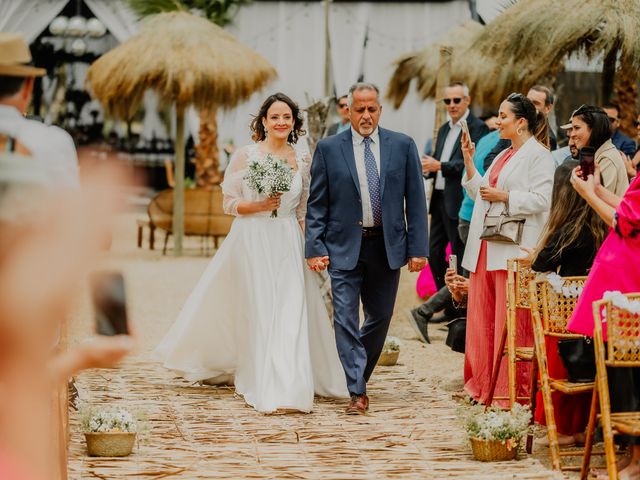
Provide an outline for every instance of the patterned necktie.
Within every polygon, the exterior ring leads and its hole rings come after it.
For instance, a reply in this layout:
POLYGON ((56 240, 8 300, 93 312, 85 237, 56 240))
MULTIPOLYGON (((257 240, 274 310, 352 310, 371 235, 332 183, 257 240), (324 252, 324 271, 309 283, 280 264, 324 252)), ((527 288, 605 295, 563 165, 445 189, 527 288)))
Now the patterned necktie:
POLYGON ((382 218, 380 194, 380 183, 378 171, 374 156, 370 146, 372 141, 370 137, 364 137, 364 160, 370 199, 374 223, 374 226, 382 226, 382 218))

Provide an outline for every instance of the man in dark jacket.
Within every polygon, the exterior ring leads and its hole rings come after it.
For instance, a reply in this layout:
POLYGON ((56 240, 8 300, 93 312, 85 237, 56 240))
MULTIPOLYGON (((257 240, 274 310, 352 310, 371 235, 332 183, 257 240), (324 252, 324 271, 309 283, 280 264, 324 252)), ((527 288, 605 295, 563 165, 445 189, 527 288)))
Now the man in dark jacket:
POLYGON ((464 248, 458 234, 458 214, 463 197, 461 182, 464 163, 461 147, 462 121, 466 121, 472 141, 476 142, 489 131, 488 127, 469 111, 470 99, 468 87, 461 83, 453 83, 445 89, 444 101, 449 115, 449 120, 439 128, 434 156, 422 156, 423 172, 435 180, 429 211, 431 216, 429 247, 429 263, 436 285, 440 289, 445 286, 444 277, 447 268, 445 251, 447 243, 451 243, 453 252, 461 261, 464 248))

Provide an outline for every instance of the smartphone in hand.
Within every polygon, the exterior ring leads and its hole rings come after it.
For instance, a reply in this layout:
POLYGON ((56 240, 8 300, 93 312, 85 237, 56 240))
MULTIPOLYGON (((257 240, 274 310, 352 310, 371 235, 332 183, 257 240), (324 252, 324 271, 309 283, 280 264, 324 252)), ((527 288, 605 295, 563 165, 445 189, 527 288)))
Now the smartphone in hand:
POLYGON ((118 272, 97 272, 92 275, 90 280, 92 300, 94 308, 96 327, 97 333, 101 335, 129 335, 124 282, 122 274, 118 272))
POLYGON ((585 146, 580 149, 579 154, 579 158, 581 171, 582 175, 582 179, 586 181, 589 175, 593 175, 595 171, 595 150, 593 147, 585 146))
POLYGON ((457 272, 457 255, 453 254, 450 254, 449 257, 449 269, 454 270, 452 271, 457 272))
POLYGON ((463 131, 464 131, 469 138, 470 140, 470 135, 467 122, 466 120, 461 120, 460 123, 461 126, 463 131))

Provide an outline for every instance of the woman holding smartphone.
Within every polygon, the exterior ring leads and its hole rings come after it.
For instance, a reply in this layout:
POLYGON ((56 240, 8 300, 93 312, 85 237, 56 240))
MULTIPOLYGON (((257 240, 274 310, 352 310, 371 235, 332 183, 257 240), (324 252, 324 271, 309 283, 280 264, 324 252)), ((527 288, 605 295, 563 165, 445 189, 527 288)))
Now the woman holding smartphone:
MULTIPOLYGON (((471 272, 470 279, 464 376, 466 392, 476 401, 485 402, 488 395, 495 356, 506 315, 507 260, 521 256, 520 246, 533 248, 536 244, 549 212, 555 166, 549 150, 539 142, 546 137, 547 125, 543 115, 537 112, 532 102, 522 94, 514 93, 501 103, 497 124, 501 138, 511 140, 512 146, 499 154, 483 177, 478 173, 473 163, 474 145, 463 132, 462 145, 466 171, 462 184, 471 198, 475 199, 468 240, 462 266, 471 272), (486 215, 500 215, 505 209, 509 214, 522 216, 525 220, 520 245, 481 239, 486 215)), ((505 396, 508 388, 507 367, 504 363, 499 374, 495 396, 505 396)), ((527 319, 519 317, 517 335, 524 340, 532 340, 531 326, 527 319)), ((529 371, 520 365, 518 371, 519 396, 527 394, 529 371)))
POLYGON ((599 166, 601 179, 604 187, 618 196, 622 196, 629 185, 624 159, 611 140, 611 129, 610 122, 605 112, 600 107, 583 105, 572 113, 571 121, 570 138, 578 150, 584 147, 592 147, 595 151, 595 164, 599 166))

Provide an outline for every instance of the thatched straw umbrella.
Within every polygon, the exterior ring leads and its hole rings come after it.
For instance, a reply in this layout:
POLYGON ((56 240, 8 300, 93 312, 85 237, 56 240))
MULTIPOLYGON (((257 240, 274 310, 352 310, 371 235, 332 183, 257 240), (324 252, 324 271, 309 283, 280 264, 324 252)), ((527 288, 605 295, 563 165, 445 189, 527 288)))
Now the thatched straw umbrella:
MULTIPOLYGON (((640 67, 640 2, 631 0, 520 0, 487 25, 456 43, 455 37, 449 40, 454 47, 452 79, 467 82, 473 94, 475 104, 496 105, 511 91, 525 91, 534 84, 553 78, 563 67, 568 53, 583 52, 591 59, 602 55, 604 59, 603 100, 607 101, 611 95, 615 70, 616 58, 620 58, 620 68, 635 78, 640 67)), ((389 95, 398 107, 406 93, 411 78, 417 77, 419 94, 424 98, 432 97, 437 55, 436 48, 430 47, 421 52, 400 59, 389 89, 389 95)))
POLYGON ((440 46, 453 47, 451 79, 463 79, 467 78, 466 67, 466 62, 461 59, 460 53, 468 48, 472 40, 483 28, 479 23, 470 20, 451 30, 443 38, 420 51, 403 56, 393 63, 396 67, 387 91, 387 97, 392 101, 395 108, 399 108, 407 94, 412 80, 416 79, 417 84, 416 88, 422 99, 433 98, 436 94, 436 83, 440 61, 440 46))
POLYGON ((487 96, 492 96, 486 89, 500 92, 499 98, 510 90, 524 90, 546 76, 554 75, 563 67, 566 56, 576 51, 583 52, 591 59, 602 55, 604 59, 603 101, 608 101, 612 92, 616 61, 619 56, 621 68, 626 71, 637 72, 640 67, 640 3, 636 0, 565 0, 561 2, 553 0, 521 0, 501 14, 476 37, 465 55, 476 59, 471 65, 470 76, 477 82, 484 81, 487 85, 484 89, 487 96), (486 82, 487 78, 496 78, 497 82, 486 82))
POLYGON ((155 89, 163 103, 176 105, 176 144, 173 231, 176 256, 182 253, 184 198, 184 109, 191 104, 200 109, 230 108, 245 100, 276 76, 276 72, 263 57, 237 41, 232 35, 205 19, 183 12, 161 13, 146 20, 138 34, 104 55, 91 65, 87 75, 87 81, 91 90, 110 113, 120 118, 130 119, 138 108, 146 89, 155 89))

